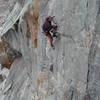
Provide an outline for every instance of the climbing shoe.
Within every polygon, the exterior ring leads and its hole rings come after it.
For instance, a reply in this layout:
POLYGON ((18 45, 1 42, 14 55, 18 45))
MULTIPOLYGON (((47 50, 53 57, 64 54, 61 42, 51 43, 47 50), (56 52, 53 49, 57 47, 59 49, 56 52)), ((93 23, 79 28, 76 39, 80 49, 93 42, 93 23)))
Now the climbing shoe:
POLYGON ((54 49, 55 49, 55 46, 53 45, 50 46, 54 49))

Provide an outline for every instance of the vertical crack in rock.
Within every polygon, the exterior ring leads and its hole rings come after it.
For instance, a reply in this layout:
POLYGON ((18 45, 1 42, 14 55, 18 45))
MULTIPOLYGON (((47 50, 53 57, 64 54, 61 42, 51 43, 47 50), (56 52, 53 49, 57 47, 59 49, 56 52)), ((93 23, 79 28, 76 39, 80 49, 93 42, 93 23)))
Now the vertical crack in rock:
POLYGON ((73 88, 71 91, 71 100, 73 100, 74 92, 73 88))
POLYGON ((88 0, 87 0, 86 7, 87 9, 88 7, 88 0))
POLYGON ((84 99, 89 100, 91 100, 91 96, 90 91, 91 93, 89 86, 90 88, 91 83, 90 85, 91 80, 89 79, 91 79, 92 71, 94 66, 93 65, 94 59, 96 52, 96 33, 94 31, 93 34, 92 43, 89 49, 88 60, 88 65, 87 78, 86 92, 86 98, 84 99))
POLYGON ((97 15, 99 15, 100 13, 100 0, 96 0, 97 6, 97 15))
POLYGON ((95 28, 93 34, 92 32, 93 37, 92 38, 92 42, 89 49, 88 60, 88 66, 87 79, 86 94, 85 100, 99 100, 99 93, 98 95, 99 90, 97 89, 98 87, 99 86, 94 84, 98 82, 99 82, 98 79, 98 73, 95 71, 99 70, 99 66, 97 62, 99 60, 97 57, 99 56, 99 51, 100 53, 98 45, 99 43, 98 39, 100 38, 98 36, 100 35, 98 34, 100 31, 99 30, 100 26, 99 28, 100 22, 99 23, 100 17, 99 16, 100 10, 99 12, 100 6, 100 1, 97 0, 96 3, 96 8, 95 8, 97 11, 95 16, 95 20, 96 24, 95 22, 95 28), (96 60, 97 58, 98 60, 96 60))

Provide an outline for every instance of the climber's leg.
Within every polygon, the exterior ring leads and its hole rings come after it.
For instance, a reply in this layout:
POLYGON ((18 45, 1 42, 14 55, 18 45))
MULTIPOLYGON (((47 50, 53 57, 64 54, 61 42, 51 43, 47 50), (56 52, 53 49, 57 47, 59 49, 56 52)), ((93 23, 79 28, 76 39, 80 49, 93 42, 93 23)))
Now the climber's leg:
POLYGON ((48 32, 47 36, 49 39, 50 45, 53 46, 53 38, 51 34, 49 33, 48 32))
POLYGON ((49 40, 51 47, 55 48, 54 47, 53 42, 53 38, 51 34, 49 32, 44 34, 49 38, 49 40))

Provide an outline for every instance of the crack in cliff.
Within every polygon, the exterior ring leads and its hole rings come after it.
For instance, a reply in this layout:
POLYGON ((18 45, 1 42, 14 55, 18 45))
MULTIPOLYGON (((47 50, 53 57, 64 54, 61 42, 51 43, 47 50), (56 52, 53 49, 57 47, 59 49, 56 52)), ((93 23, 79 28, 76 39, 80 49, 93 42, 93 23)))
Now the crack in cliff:
POLYGON ((100 13, 100 1, 98 0, 96 1, 97 5, 97 11, 98 9, 97 14, 98 16, 100 13))
POLYGON ((13 87, 13 80, 5 89, 4 87, 3 94, 7 94, 7 92, 11 91, 11 90, 13 87))
POLYGON ((92 43, 89 49, 88 62, 88 67, 87 76, 87 80, 86 91, 86 95, 85 99, 88 100, 90 100, 90 96, 89 85, 90 80, 91 70, 93 66, 93 63, 96 52, 96 35, 97 34, 93 33, 92 43))
POLYGON ((88 3, 88 0, 87 0, 86 7, 87 9, 89 5, 88 3))
POLYGON ((74 93, 74 89, 72 89, 71 92, 71 100, 73 100, 74 93))

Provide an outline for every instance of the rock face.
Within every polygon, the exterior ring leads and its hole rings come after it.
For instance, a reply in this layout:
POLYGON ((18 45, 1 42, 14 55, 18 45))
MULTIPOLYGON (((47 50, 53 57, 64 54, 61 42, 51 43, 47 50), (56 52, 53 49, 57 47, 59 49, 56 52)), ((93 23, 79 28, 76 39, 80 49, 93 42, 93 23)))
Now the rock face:
MULTIPOLYGON (((1 88, 2 99, 0 100, 100 100, 100 64, 100 38, 99 34, 100 30, 100 1, 98 0, 41 0, 40 4, 38 5, 42 8, 40 9, 39 24, 39 28, 37 37, 38 43, 38 47, 34 49, 34 44, 32 40, 32 37, 28 40, 26 36, 27 32, 27 26, 25 21, 24 14, 22 14, 18 17, 19 21, 17 24, 18 26, 18 30, 15 30, 15 28, 10 28, 4 35, 6 38, 6 40, 11 46, 22 54, 22 57, 16 59, 11 66, 11 68, 8 76, 5 80, 3 88, 1 88), (47 15, 55 16, 55 19, 59 27, 58 30, 60 38, 54 39, 55 51, 51 48, 47 38, 42 34, 42 30, 41 27, 46 16, 49 16, 47 15), (29 41, 29 45, 27 45, 27 41, 29 41)), ((20 2, 17 1, 21 7, 20 9, 22 9, 26 3, 27 0, 20 2)), ((29 0, 30 3, 33 0, 29 0)), ((16 19, 15 23, 11 23, 15 24, 17 20, 16 19)))

